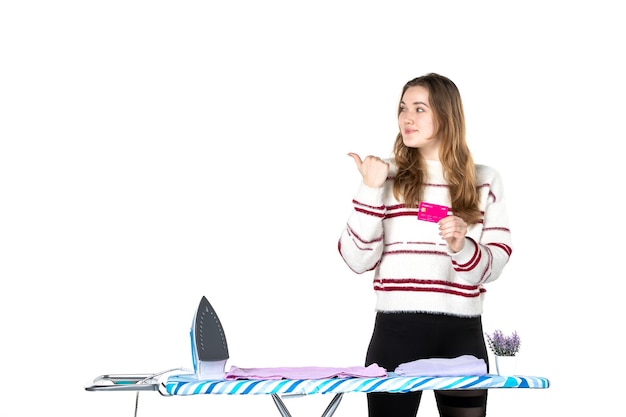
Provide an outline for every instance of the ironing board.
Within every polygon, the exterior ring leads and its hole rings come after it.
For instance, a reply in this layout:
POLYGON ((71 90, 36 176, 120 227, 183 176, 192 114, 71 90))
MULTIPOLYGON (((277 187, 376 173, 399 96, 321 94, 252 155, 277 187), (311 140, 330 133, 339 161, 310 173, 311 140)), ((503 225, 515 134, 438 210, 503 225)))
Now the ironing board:
POLYGON ((288 379, 206 380, 199 380, 194 373, 167 374, 159 378, 152 375, 102 375, 96 378, 93 383, 84 388, 89 391, 156 391, 165 396, 214 395, 270 395, 282 417, 292 416, 280 397, 299 396, 318 394, 333 394, 331 400, 321 417, 331 417, 339 405, 344 393, 357 392, 365 393, 376 392, 404 393, 425 390, 462 390, 508 388, 547 389, 550 385, 548 378, 537 376, 503 376, 492 374, 477 376, 449 376, 443 377, 421 376, 400 376, 391 372, 385 377, 366 378, 362 377, 315 379, 288 379))

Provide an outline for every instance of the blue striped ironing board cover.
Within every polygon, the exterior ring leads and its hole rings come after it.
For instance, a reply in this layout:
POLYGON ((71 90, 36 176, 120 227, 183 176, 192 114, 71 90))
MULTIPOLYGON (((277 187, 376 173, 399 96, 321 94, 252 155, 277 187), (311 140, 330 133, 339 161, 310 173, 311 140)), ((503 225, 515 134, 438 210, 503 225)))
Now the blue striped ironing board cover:
POLYGON ((479 376, 449 376, 443 377, 421 376, 400 376, 390 372, 387 377, 360 377, 317 379, 280 379, 200 380, 193 374, 170 375, 164 383, 160 390, 163 395, 175 395, 179 396, 209 394, 243 395, 271 394, 285 396, 290 395, 335 394, 353 392, 381 392, 402 393, 425 390, 460 390, 506 388, 547 389, 550 385, 548 378, 537 376, 503 376, 491 374, 479 376))

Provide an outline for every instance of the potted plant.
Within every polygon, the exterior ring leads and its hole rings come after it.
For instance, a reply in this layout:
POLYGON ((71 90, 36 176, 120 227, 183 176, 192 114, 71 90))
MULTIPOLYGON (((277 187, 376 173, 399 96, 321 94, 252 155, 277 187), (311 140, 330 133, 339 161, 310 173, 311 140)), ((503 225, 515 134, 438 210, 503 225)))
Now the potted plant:
POLYGON ((498 329, 491 334, 485 333, 488 344, 495 356, 496 362, 496 370, 499 375, 513 375, 515 371, 516 361, 516 355, 519 351, 521 343, 520 338, 516 331, 513 331, 511 335, 505 335, 502 331, 498 329))

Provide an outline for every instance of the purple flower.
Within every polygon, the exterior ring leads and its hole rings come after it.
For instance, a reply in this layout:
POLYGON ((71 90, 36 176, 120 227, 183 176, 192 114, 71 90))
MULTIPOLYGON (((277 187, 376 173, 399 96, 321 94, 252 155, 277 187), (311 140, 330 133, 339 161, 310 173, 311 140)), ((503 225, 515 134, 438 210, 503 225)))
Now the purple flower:
POLYGON ((496 356, 514 356, 519 351, 521 342, 516 330, 509 336, 505 336, 501 330, 495 330, 492 335, 485 333, 489 347, 496 356))

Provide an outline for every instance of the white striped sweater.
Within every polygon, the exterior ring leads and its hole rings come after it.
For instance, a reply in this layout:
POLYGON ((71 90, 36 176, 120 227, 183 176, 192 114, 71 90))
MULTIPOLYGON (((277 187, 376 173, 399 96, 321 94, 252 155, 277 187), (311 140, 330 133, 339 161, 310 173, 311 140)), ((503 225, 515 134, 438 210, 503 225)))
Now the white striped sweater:
MULTIPOLYGON (((482 315, 485 292, 484 284, 495 280, 500 276, 512 253, 511 237, 505 204, 503 186, 499 173, 492 168, 484 165, 476 165, 477 183, 480 193, 480 208, 483 215, 482 222, 469 226, 463 250, 455 254, 451 253, 438 233, 438 224, 417 220, 417 208, 406 209, 402 203, 393 197, 392 186, 396 168, 391 160, 389 178, 382 188, 370 188, 362 182, 353 201, 354 209, 340 237, 338 245, 340 254, 351 270, 358 274, 374 270, 373 285, 376 296, 375 311, 390 312, 424 312, 469 317, 482 315)), ((424 202, 450 206, 448 187, 443 177, 442 164, 438 161, 427 161, 428 179, 424 192, 424 202)))

